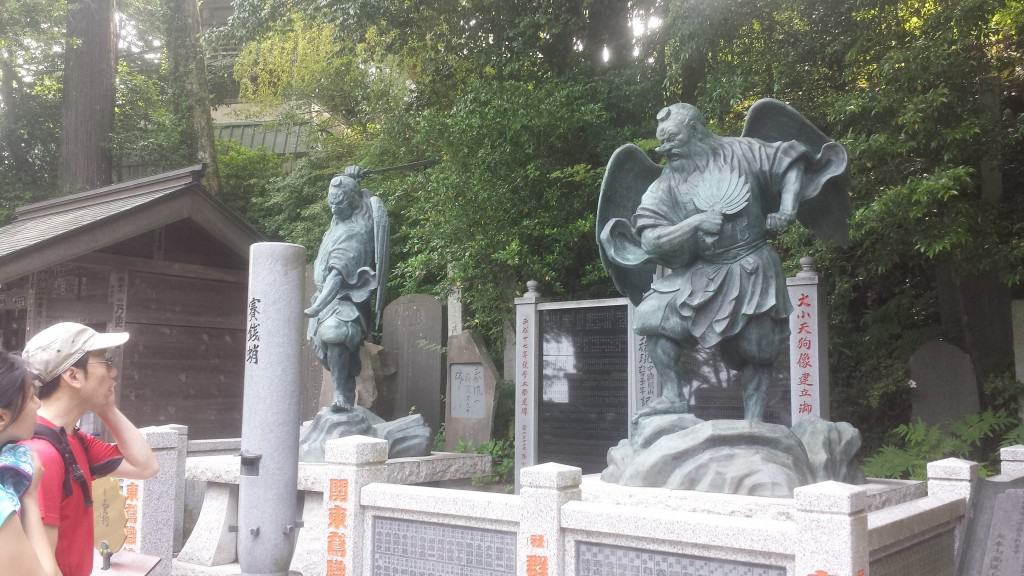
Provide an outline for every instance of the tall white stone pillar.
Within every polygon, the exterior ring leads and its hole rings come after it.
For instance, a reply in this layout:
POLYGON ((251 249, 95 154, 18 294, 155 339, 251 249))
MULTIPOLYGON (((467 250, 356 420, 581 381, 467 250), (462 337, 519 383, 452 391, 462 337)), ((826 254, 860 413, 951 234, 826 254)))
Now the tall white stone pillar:
POLYGON ((249 290, 246 316, 247 320, 238 516, 238 559, 243 576, 285 576, 288 572, 300 523, 297 502, 298 450, 301 389, 301 352, 303 317, 305 249, 300 245, 281 243, 255 243, 250 248, 249 290))
POLYGON ((802 416, 816 416, 826 420, 830 418, 829 405, 828 312, 825 294, 820 288, 820 278, 814 267, 814 258, 806 257, 800 259, 801 270, 795 277, 787 279, 787 289, 794 309, 789 318, 790 330, 790 361, 791 423, 795 424, 802 416))
POLYGON ((535 464, 537 448, 537 365, 540 346, 537 305, 541 298, 536 281, 527 281, 527 293, 520 298, 515 299, 516 312, 515 335, 515 374, 514 379, 516 387, 515 398, 515 491, 519 491, 521 469, 535 464))

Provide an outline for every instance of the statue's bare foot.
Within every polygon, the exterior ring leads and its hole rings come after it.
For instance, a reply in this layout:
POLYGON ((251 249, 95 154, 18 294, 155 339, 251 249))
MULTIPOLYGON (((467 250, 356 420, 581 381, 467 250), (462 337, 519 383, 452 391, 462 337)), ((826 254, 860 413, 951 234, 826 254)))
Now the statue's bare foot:
POLYGON ((689 406, 687 401, 673 401, 663 397, 659 397, 640 410, 638 410, 632 419, 632 423, 636 424, 641 418, 649 416, 665 414, 684 414, 689 412, 689 406))
POLYGON ((352 405, 342 400, 335 400, 330 409, 335 413, 348 412, 352 410, 352 405))

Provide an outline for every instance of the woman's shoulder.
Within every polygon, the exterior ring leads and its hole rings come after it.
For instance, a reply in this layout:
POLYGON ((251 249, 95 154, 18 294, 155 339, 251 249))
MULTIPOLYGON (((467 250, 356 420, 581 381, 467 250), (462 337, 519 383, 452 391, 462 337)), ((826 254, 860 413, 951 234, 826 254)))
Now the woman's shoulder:
POLYGON ((20 508, 20 498, 31 483, 33 468, 31 450, 28 446, 17 444, 8 444, 0 448, 0 522, 5 521, 11 513, 17 512, 20 508))

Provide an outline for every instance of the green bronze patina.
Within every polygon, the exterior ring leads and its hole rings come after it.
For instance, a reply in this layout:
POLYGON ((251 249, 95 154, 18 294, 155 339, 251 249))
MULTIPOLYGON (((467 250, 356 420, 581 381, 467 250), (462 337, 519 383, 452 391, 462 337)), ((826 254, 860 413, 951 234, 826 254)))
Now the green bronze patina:
POLYGON ((787 343, 791 306, 779 257, 767 240, 797 219, 826 241, 841 243, 847 239, 848 202, 845 175, 847 157, 845 149, 825 136, 790 106, 767 98, 752 105, 742 137, 720 137, 707 130, 700 112, 689 104, 674 104, 661 110, 657 117, 658 152, 667 158, 663 166, 655 164, 637 147, 627 143, 611 156, 602 186, 596 227, 602 260, 618 289, 637 306, 635 330, 646 337, 663 395, 636 414, 634 422, 648 415, 685 413, 690 410, 683 391, 691 384, 682 377, 681 359, 697 347, 719 347, 728 366, 740 372, 744 390, 744 411, 747 420, 762 420, 774 361, 787 343), (654 280, 658 265, 668 268, 668 273, 654 280))

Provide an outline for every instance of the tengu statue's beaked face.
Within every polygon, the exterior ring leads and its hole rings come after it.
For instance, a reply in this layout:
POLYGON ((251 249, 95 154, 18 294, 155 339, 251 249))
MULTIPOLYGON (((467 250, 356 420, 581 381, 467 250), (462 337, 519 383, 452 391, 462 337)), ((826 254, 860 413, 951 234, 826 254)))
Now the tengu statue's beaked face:
POLYGON ((343 220, 351 217, 356 208, 358 197, 360 191, 358 182, 348 176, 340 175, 332 179, 329 189, 327 201, 332 214, 335 217, 343 220))
POLYGON ((656 135, 661 145, 656 148, 656 152, 663 154, 670 160, 675 160, 682 156, 685 149, 690 143, 703 139, 708 133, 705 127, 702 115, 695 107, 687 104, 674 104, 661 110, 657 117, 658 123, 656 135))

